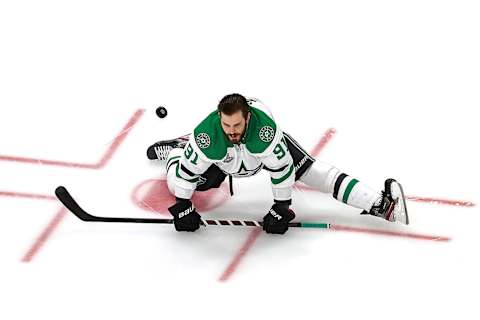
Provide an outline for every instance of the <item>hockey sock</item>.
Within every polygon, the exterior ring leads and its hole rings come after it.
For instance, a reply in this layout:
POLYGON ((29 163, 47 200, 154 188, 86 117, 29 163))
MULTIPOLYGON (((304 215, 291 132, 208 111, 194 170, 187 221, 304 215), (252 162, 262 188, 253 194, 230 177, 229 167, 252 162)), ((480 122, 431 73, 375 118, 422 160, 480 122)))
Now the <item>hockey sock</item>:
POLYGON ((377 192, 363 183, 351 177, 344 173, 341 173, 336 179, 334 184, 333 197, 339 201, 341 201, 346 204, 368 211, 369 211, 374 204, 381 199, 381 194, 377 192))

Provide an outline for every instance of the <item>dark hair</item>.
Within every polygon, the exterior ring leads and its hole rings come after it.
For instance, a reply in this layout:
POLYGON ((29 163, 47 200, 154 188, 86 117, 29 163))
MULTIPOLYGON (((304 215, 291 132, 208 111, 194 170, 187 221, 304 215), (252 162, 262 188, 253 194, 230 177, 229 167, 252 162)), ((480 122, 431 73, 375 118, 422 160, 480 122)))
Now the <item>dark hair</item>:
POLYGON ((231 115, 239 111, 241 111, 244 118, 246 119, 250 110, 250 107, 245 97, 237 93, 233 93, 222 98, 218 106, 218 111, 227 115, 231 115))

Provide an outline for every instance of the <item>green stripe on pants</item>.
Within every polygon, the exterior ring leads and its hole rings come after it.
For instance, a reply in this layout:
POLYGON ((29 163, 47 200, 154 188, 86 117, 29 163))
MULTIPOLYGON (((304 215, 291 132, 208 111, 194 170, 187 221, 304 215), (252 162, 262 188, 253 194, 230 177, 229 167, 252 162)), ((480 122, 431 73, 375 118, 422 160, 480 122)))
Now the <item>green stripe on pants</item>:
POLYGON ((271 178, 271 182, 276 185, 277 184, 279 184, 284 181, 288 178, 289 178, 293 171, 294 171, 294 167, 293 164, 292 164, 289 169, 289 170, 285 175, 280 178, 277 179, 271 178))

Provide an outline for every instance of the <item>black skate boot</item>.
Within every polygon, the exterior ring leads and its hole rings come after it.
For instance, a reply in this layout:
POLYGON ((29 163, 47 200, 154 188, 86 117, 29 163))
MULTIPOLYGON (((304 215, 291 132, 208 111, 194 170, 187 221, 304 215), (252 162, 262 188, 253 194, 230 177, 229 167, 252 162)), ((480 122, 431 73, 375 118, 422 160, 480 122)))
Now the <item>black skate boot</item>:
POLYGON ((189 135, 185 135, 178 138, 170 140, 159 141, 152 145, 147 149, 147 155, 148 159, 153 160, 158 160, 163 161, 167 160, 169 152, 174 148, 184 148, 187 143, 189 139, 189 135))
POLYGON ((409 219, 407 210, 405 202, 405 198, 402 186, 396 180, 392 179, 387 179, 385 182, 385 189, 382 193, 382 197, 379 203, 373 205, 369 212, 364 211, 360 214, 368 214, 380 217, 392 222, 397 221, 401 222, 408 225, 409 223, 409 219))

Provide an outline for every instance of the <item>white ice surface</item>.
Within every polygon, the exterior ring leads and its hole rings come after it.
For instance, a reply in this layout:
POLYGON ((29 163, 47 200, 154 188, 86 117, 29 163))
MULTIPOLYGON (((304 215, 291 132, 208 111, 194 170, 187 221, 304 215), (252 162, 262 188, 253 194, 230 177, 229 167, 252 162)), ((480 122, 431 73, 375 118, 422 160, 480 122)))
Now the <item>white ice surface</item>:
MULTIPOLYGON (((240 1, 16 1, 0 1, 0 155, 96 164, 119 131, 138 108, 147 110, 103 170, 73 169, 0 160, 0 191, 52 195, 56 185, 65 184, 87 210, 99 215, 156 217, 131 202, 132 189, 144 180, 160 177, 163 170, 145 159, 145 148, 154 141, 187 133, 214 107, 222 96, 235 91, 259 98, 270 106, 279 125, 310 151, 329 127, 338 132, 318 157, 380 190, 384 179, 392 176, 402 182, 407 195, 464 200, 478 203, 479 129, 477 111, 480 106, 480 11, 478 1, 240 1), (153 110, 162 104, 170 111, 167 119, 157 119, 153 110)), ((261 234, 228 282, 217 281, 249 235, 252 229, 212 227, 192 234, 176 233, 170 225, 147 225, 87 224, 67 214, 29 264, 20 261, 60 207, 53 201, 0 196, 0 319, 252 319, 478 319, 479 260, 478 207, 467 208, 409 202, 411 225, 407 227, 365 216, 319 193, 295 192, 294 205, 299 221, 321 221, 364 228, 442 235, 453 238, 449 243, 323 230, 291 229, 284 237, 261 234)), ((235 181, 236 196, 204 216, 215 218, 261 219, 272 202, 267 176, 263 173, 257 177, 235 181)))

